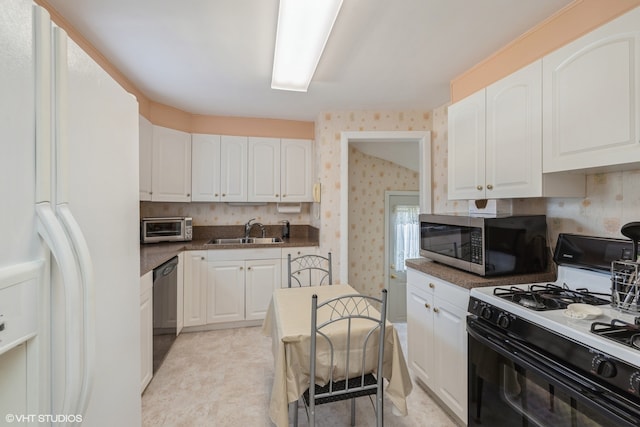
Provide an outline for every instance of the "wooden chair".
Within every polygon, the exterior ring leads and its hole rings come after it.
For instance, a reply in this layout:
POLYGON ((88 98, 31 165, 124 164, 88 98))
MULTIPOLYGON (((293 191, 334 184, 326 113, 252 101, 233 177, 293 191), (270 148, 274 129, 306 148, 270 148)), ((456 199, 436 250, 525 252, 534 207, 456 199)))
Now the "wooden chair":
POLYGON ((288 287, 292 288, 292 285, 299 286, 332 285, 332 265, 331 254, 330 251, 326 257, 319 255, 303 255, 298 257, 292 258, 291 254, 288 254, 288 287))
MULTIPOLYGON (((384 423, 383 416, 383 360, 384 350, 387 290, 383 290, 381 298, 359 295, 349 295, 334 298, 318 304, 317 295, 312 296, 312 323, 310 351, 310 372, 311 386, 305 391, 300 399, 305 407, 310 427, 315 426, 317 405, 343 400, 351 399, 351 426, 355 426, 355 398, 368 396, 375 410, 376 416, 376 426, 382 427, 384 423), (330 354, 329 382, 324 385, 313 384, 316 377, 316 352, 319 342, 323 341, 328 345, 322 345, 330 354), (358 374, 346 380, 333 378, 336 365, 344 367, 344 372, 356 372, 358 374), (344 333, 338 338, 330 338, 328 331, 337 327, 344 328, 344 333), (375 371, 370 373, 370 367, 364 366, 368 356, 371 365, 371 351, 376 353, 373 357, 375 371), (330 313, 329 319, 317 324, 318 312, 330 313), (351 357, 355 354, 362 354, 362 357, 351 357), (358 332, 354 332, 354 327, 358 328, 358 332), (376 396, 375 403, 371 397, 376 396), (364 333, 361 332, 364 324, 364 333)), ((296 404, 294 415, 294 427, 298 424, 298 412, 296 404)))

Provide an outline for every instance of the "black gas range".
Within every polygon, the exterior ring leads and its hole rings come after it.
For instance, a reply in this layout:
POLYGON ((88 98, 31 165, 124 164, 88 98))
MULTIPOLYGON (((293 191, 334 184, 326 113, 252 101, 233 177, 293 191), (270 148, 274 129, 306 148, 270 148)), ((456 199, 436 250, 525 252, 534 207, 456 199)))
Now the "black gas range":
POLYGON ((521 285, 472 289, 467 322, 469 337, 469 425, 538 425, 543 426, 640 425, 640 346, 640 338, 635 338, 635 333, 640 334, 635 316, 611 307, 610 274, 605 268, 611 261, 630 253, 630 241, 561 234, 553 257, 558 265, 558 280, 554 283, 521 285), (578 318, 569 310, 570 304, 585 304, 596 309, 595 319, 578 318))

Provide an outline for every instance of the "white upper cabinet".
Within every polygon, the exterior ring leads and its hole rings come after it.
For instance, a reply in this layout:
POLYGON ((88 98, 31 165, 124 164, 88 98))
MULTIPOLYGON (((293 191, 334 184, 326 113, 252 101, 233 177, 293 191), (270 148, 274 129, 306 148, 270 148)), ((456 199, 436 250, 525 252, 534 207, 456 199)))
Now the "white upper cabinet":
POLYGON ((259 202, 312 202, 312 144, 311 140, 249 137, 248 170, 248 200, 259 202))
POLYGON ((191 134, 180 131, 153 125, 152 197, 151 201, 178 202, 189 202, 191 198, 191 134))
POLYGON ((541 61, 530 65, 449 107, 449 199, 469 199, 535 197, 542 195, 541 132, 541 61))
POLYGON ((448 199, 498 199, 502 198, 580 196, 584 195, 585 187, 584 175, 543 175, 542 162, 542 62, 539 60, 458 102, 449 107, 448 172, 448 199))
POLYGON ((536 197, 542 195, 542 102, 541 61, 537 61, 515 73, 489 86, 486 90, 486 117, 485 186, 487 198, 536 197))
POLYGON ((192 134, 192 190, 191 201, 221 201, 221 164, 220 159, 221 139, 220 135, 192 134))
POLYGON ((312 172, 313 148, 311 140, 297 139, 282 139, 281 142, 280 182, 281 202, 313 202, 312 191, 312 172))
POLYGON ((248 138, 241 136, 221 136, 220 161, 220 170, 221 196, 220 200, 224 202, 247 202, 247 162, 248 138))
POLYGON ((486 125, 485 90, 483 89, 456 103, 451 105, 448 110, 448 199, 481 199, 485 197, 485 163, 486 125))
POLYGON ((142 116, 139 116, 139 172, 139 197, 141 201, 152 201, 152 156, 153 134, 153 125, 147 119, 142 116))
POLYGON ((276 138, 249 137, 248 142, 248 200, 258 202, 280 202, 280 139, 276 138))
POLYGON ((640 161, 640 7, 628 13, 544 57, 543 61, 544 119, 543 137, 544 141, 543 160, 545 172, 573 170, 637 168, 640 161))

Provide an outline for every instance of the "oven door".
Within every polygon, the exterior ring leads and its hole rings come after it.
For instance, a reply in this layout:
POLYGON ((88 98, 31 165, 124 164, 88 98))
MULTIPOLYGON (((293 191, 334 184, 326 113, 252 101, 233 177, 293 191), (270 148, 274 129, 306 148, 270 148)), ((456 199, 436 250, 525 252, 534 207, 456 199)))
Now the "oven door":
POLYGON ((623 396, 598 384, 559 361, 553 359, 474 316, 469 316, 467 320, 468 339, 469 397, 468 426, 573 426, 637 426, 640 418, 640 408, 623 396))

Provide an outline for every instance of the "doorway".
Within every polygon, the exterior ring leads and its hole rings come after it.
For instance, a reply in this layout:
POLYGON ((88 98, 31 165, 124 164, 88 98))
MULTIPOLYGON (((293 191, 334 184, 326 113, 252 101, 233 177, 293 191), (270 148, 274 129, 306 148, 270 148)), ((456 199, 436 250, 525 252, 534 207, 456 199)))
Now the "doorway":
POLYGON ((388 291, 388 317, 390 322, 406 322, 406 271, 405 260, 419 257, 419 248, 420 230, 418 217, 419 213, 419 193, 415 191, 386 191, 385 196, 385 287, 388 291))
MULTIPOLYGON (((357 141, 370 142, 384 141, 390 145, 410 141, 418 142, 419 174, 419 204, 421 213, 431 213, 432 205, 431 178, 431 132, 427 131, 364 131, 360 132, 341 132, 341 165, 349 165, 349 143, 357 141)), ((349 244, 348 240, 349 232, 349 174, 348 167, 341 167, 340 206, 340 242, 339 271, 340 283, 348 283, 349 277, 349 244)))

